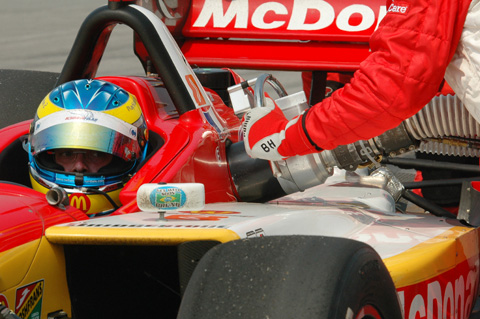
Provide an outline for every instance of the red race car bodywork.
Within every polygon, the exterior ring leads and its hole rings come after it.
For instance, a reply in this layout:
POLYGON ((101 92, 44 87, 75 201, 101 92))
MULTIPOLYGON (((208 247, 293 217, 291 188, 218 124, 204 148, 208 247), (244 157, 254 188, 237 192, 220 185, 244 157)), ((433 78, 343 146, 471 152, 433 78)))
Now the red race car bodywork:
POLYGON ((193 1, 183 31, 186 39, 182 45, 182 50, 189 61, 200 66, 214 66, 221 67, 227 65, 233 68, 256 68, 260 69, 305 70, 354 71, 369 53, 368 39, 386 12, 385 1, 364 1, 360 4, 354 1, 310 2, 292 0, 279 2, 249 1, 236 2, 208 0, 193 1))
POLYGON ((29 131, 31 120, 0 129, 0 201, 0 302, 23 318, 113 318, 132 316, 145 317, 160 314, 167 318, 224 318, 232 308, 245 317, 268 317, 267 309, 276 314, 270 318, 291 318, 288 307, 299 317, 314 317, 307 302, 339 310, 339 318, 372 319, 403 318, 470 318, 478 291, 480 258, 478 229, 475 225, 475 215, 459 218, 434 206, 419 211, 400 211, 390 185, 383 179, 346 175, 318 188, 311 186, 323 183, 334 174, 333 166, 350 170, 372 163, 365 146, 380 152, 377 157, 392 157, 418 146, 407 129, 402 127, 388 136, 309 157, 303 162, 272 163, 249 158, 242 147, 241 116, 235 114, 229 88, 238 87, 255 99, 266 94, 240 77, 232 68, 264 69, 313 72, 312 86, 323 93, 328 72, 352 73, 369 53, 368 40, 387 10, 384 1, 315 1, 287 0, 267 2, 259 0, 123 1, 110 0, 108 5, 95 10, 84 22, 56 84, 82 78, 94 78, 112 29, 116 24, 126 24, 135 31, 134 49, 145 70, 143 76, 105 76, 98 78, 118 85, 136 96, 150 131, 147 158, 120 193, 121 207, 108 216, 90 219, 83 213, 89 206, 88 197, 71 198, 69 205, 50 201, 30 187, 27 156, 22 144, 29 131), (137 195, 142 184, 203 184, 205 208, 200 210, 188 209, 161 213, 141 211, 137 195), (310 165, 311 170, 297 174, 296 167, 310 165), (279 277, 271 279, 270 274, 278 270, 279 277), (343 265, 336 256, 346 256, 343 265), (232 287, 221 286, 231 280, 232 287), (311 282, 314 287, 302 288, 311 282))

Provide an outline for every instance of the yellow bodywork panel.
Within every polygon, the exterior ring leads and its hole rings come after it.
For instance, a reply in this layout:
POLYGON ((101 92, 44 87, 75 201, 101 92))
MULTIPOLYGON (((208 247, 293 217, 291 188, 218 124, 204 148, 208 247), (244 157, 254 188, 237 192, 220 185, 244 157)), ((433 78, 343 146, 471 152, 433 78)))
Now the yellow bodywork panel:
POLYGON ((235 232, 227 229, 169 229, 147 228, 109 227, 81 227, 55 226, 47 229, 46 236, 51 243, 66 244, 77 244, 81 245, 92 244, 127 245, 176 245, 184 242, 191 241, 214 240, 223 243, 241 238, 235 232))
POLYGON ((478 260, 479 250, 479 236, 478 229, 457 226, 453 227, 449 230, 406 251, 398 255, 384 259, 384 262, 390 273, 397 288, 408 286, 422 282, 435 277, 445 272, 454 268, 462 262, 467 261, 478 260))
MULTIPOLYGON (((42 319, 46 319, 48 313, 61 310, 71 314, 71 305, 66 278, 64 252, 61 246, 49 243, 43 236, 43 238, 15 248, 1 254, 0 257, 1 262, 0 267, 2 282, 0 293, 6 297, 9 307, 26 318, 36 316, 35 311, 41 309, 42 319), (11 254, 23 253, 18 249, 31 249, 39 247, 31 264, 27 264, 24 260, 10 258, 5 260, 4 256, 11 254), (23 275, 20 282, 15 282, 15 286, 10 286, 4 291, 4 283, 3 279, 9 279, 10 275, 17 272, 23 275), (23 299, 17 300, 18 291, 23 299), (24 272, 26 265, 28 269, 24 272), (20 292, 25 291, 25 295, 20 292)), ((9 285, 13 284, 8 282, 9 285)))
POLYGON ((0 252, 0 292, 4 291, 18 285, 22 280, 30 267, 37 250, 40 243, 40 239, 34 240, 6 251, 0 252))

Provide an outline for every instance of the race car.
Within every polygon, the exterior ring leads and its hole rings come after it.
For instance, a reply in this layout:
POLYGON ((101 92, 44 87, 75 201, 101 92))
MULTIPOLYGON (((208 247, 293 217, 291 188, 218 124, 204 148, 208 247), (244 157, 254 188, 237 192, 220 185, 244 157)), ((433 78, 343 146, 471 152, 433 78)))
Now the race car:
MULTIPOLYGON (((2 70, 6 86, 25 76, 42 84, 94 78, 113 26, 124 23, 134 31, 134 48, 146 72, 137 76, 105 76, 97 78, 120 86, 137 97, 149 131, 149 147, 145 161, 120 192, 121 206, 108 216, 89 218, 86 213, 90 204, 87 196, 66 197, 60 188, 52 188, 46 195, 32 189, 27 168, 29 159, 22 145, 32 120, 12 124, 0 130, 0 194, 3 204, 0 213, 0 318, 32 318, 291 318, 296 317, 365 319, 406 318, 475 318, 478 314, 476 307, 480 263, 477 194, 467 178, 457 215, 415 194, 395 175, 387 164, 408 165, 425 161, 397 156, 418 149, 428 150, 443 144, 442 151, 474 156, 478 126, 462 112, 462 104, 453 96, 437 96, 422 112, 379 137, 315 154, 274 162, 249 158, 245 152, 240 128, 242 115, 250 107, 264 107, 266 95, 273 98, 289 117, 299 113, 326 92, 328 72, 353 72, 368 53, 367 39, 386 11, 382 1, 366 1, 361 5, 347 1, 282 1, 276 2, 211 0, 173 1, 111 1, 91 13, 83 23, 60 75, 38 72, 2 70), (302 92, 290 94, 273 75, 260 73, 255 79, 242 79, 234 68, 313 71, 311 95, 302 92), (447 106, 449 117, 442 123, 433 111, 447 106), (449 130, 444 123, 459 125, 456 130, 449 130), (406 198, 417 205, 401 206, 406 198)), ((478 166, 442 163, 443 167, 477 172, 478 166)), ((38 88, 38 94, 28 94, 35 108, 47 92, 38 88)), ((6 89, 12 97, 20 92, 6 89)))

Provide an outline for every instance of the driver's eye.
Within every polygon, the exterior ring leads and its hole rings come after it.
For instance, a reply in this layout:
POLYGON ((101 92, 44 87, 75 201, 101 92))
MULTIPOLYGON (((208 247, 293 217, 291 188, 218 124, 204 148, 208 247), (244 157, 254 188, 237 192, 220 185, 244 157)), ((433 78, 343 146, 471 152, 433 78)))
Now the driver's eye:
POLYGON ((57 153, 59 157, 64 158, 71 158, 76 156, 76 154, 72 151, 62 151, 57 153))
POLYGON ((104 155, 106 154, 95 151, 90 152, 88 155, 90 156, 88 157, 95 158, 101 158, 106 156, 104 155))
POLYGON ((72 150, 59 150, 55 152, 55 161, 56 161, 61 164, 67 164, 71 163, 75 161, 77 156, 77 152, 75 152, 72 150))

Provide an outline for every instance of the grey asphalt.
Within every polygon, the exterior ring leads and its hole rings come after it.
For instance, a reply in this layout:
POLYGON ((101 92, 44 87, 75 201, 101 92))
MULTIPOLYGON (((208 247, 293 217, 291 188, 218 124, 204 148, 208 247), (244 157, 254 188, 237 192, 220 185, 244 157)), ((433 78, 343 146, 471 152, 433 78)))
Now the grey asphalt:
MULTIPOLYGON (((67 58, 80 26, 89 13, 99 7, 108 4, 107 0, 17 0, 13 1, 1 1, 0 16, 0 103, 1 107, 0 128, 14 123, 32 118, 36 108, 45 94, 53 88, 56 81, 56 74, 60 73, 67 58), (15 73, 10 70, 24 70, 39 71, 36 73, 15 73), (12 95, 11 92, 21 86, 22 90, 12 95)), ((126 25, 118 25, 113 32, 99 67, 97 76, 110 75, 143 75, 144 71, 133 52, 133 33, 126 25)), ((278 78, 290 94, 301 90, 301 81, 299 72, 286 72, 258 70, 235 70, 246 79, 252 79, 265 72, 271 73, 278 78)))
MULTIPOLYGON (((2 1, 0 12, 0 69, 17 69, 56 72, 60 72, 69 52, 79 28, 84 19, 90 12, 99 7, 107 4, 107 0, 17 0, 13 1, 2 1)), ((120 25, 115 28, 103 58, 97 75, 143 75, 143 69, 132 51, 132 33, 128 27, 120 25)), ((301 89, 299 73, 271 71, 283 83, 289 93, 295 93, 301 89)), ((255 77, 265 71, 253 71, 237 70, 241 75, 248 79, 255 77)))
MULTIPOLYGON (((0 13, 0 69, 17 69, 56 72, 60 72, 69 52, 79 28, 85 17, 93 10, 106 4, 106 0, 47 0, 43 1, 21 0, 14 1, 2 1, 0 13)), ((116 75, 124 73, 128 74, 141 71, 140 65, 133 54, 131 44, 131 33, 127 33, 128 29, 123 26, 119 26, 118 30, 115 30, 106 52, 104 62, 100 67, 99 73, 109 73, 114 71, 116 75)))

